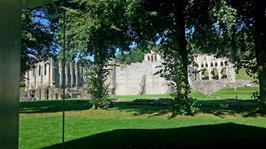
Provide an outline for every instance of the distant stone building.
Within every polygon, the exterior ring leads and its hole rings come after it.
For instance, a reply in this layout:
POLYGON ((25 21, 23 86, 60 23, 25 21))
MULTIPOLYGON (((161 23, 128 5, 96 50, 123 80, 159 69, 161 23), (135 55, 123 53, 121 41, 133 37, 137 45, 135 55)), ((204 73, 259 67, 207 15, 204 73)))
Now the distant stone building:
POLYGON ((205 94, 208 94, 216 91, 222 88, 227 87, 235 87, 244 86, 243 83, 236 83, 235 76, 236 75, 234 65, 226 58, 218 58, 213 55, 201 54, 197 54, 199 55, 194 55, 194 60, 195 64, 188 67, 189 71, 188 77, 189 79, 189 83, 192 90, 200 91, 201 92, 205 94))
MULTIPOLYGON (((112 81, 110 83, 112 88, 113 94, 118 95, 128 95, 151 94, 163 94, 171 92, 171 89, 168 81, 158 75, 153 75, 161 69, 156 66, 160 66, 163 60, 162 56, 156 53, 152 52, 144 55, 144 62, 138 63, 134 63, 130 65, 117 64, 116 67, 114 67, 110 77, 112 81)), ((235 86, 235 69, 232 63, 231 64, 227 58, 217 58, 213 55, 199 54, 194 56, 194 65, 189 65, 188 69, 188 77, 190 86, 192 90, 196 90, 202 92, 206 94, 213 92, 225 87, 230 87, 235 86)))
POLYGON ((65 72, 63 72, 63 70, 62 63, 54 60, 51 57, 49 60, 40 62, 35 65, 35 67, 25 73, 25 93, 23 97, 21 98, 28 99, 61 99, 62 97, 63 89, 62 91, 63 79, 63 73, 66 73, 65 77, 66 93, 67 97, 78 98, 82 98, 86 97, 87 93, 86 89, 84 86, 84 68, 79 65, 78 63, 74 62, 67 63, 65 67, 65 72))
MULTIPOLYGON (((26 72, 25 85, 26 83, 24 99, 58 99, 62 98, 62 93, 63 73, 66 73, 66 93, 69 98, 88 98, 88 93, 84 84, 85 79, 84 72, 85 74, 85 69, 75 62, 69 63, 65 66, 65 72, 63 72, 62 63, 51 59, 36 64, 36 67, 26 72)), ((116 64, 110 68, 110 74, 106 83, 109 85, 110 93, 114 95, 130 95, 153 94, 163 94, 171 92, 171 89, 168 81, 158 75, 153 75, 161 69, 156 66, 161 65, 163 58, 157 53, 152 52, 144 55, 144 62, 139 63, 135 63, 128 65, 120 64, 116 64)), ((235 84, 235 70, 232 63, 231 64, 227 58, 217 58, 213 55, 199 54, 194 56, 194 60, 195 64, 188 67, 188 72, 189 83, 192 90, 196 90, 208 94, 222 88, 227 87, 241 86, 244 84, 235 84)))

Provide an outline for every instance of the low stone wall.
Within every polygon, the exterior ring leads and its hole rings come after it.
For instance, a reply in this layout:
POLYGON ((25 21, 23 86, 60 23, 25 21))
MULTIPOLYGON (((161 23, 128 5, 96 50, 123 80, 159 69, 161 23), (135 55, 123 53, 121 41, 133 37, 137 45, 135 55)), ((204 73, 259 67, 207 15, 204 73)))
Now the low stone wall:
POLYGON ((247 80, 236 80, 235 82, 231 82, 225 79, 223 80, 207 80, 195 81, 191 82, 190 86, 193 91, 199 91, 207 95, 208 94, 215 92, 223 88, 228 88, 241 87, 250 86, 254 86, 251 81, 247 80))
MULTIPOLYGON (((23 96, 20 97, 21 102, 22 101, 33 100, 40 100, 57 99, 62 99, 63 95, 63 91, 62 88, 52 87, 48 87, 42 86, 44 87, 38 87, 38 88, 27 91, 24 91, 23 96)), ((66 98, 73 98, 84 99, 88 99, 88 92, 86 86, 80 86, 82 87, 66 88, 65 91, 66 98)))

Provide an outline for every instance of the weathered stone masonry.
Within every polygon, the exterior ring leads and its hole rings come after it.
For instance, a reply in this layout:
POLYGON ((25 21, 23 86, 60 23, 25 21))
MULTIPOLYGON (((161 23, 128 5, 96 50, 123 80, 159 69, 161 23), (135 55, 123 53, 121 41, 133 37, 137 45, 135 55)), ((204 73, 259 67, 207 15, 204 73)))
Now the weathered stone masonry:
POLYGON ((74 62, 70 62, 66 64, 65 68, 65 72, 63 72, 62 64, 62 62, 57 62, 51 58, 47 61, 43 61, 36 64, 35 68, 32 69, 26 72, 25 77, 25 93, 23 98, 26 99, 62 99, 62 95, 63 73, 65 73, 66 78, 65 82, 66 86, 66 92, 68 97, 77 98, 81 98, 86 96, 87 92, 86 93, 83 83, 84 85, 84 68, 79 65, 78 63, 74 62))
MULTIPOLYGON (((161 94, 170 93, 171 89, 168 81, 158 75, 153 75, 160 70, 157 66, 161 65, 163 60, 161 56, 156 53, 152 52, 145 55, 143 63, 134 63, 130 65, 122 65, 116 64, 114 69, 116 71, 111 73, 112 85, 112 91, 117 95, 128 95, 151 94, 161 94)), ((195 65, 189 65, 188 76, 190 86, 192 90, 196 90, 202 92, 206 94, 213 92, 225 87, 231 87, 235 86, 235 70, 232 63, 230 63, 228 59, 224 58, 217 58, 213 55, 201 54, 199 55, 194 55, 195 59, 194 58, 195 65)))
MULTIPOLYGON (((35 68, 27 72, 25 82, 26 85, 24 99, 60 99, 62 96, 63 73, 65 73, 66 92, 68 97, 77 98, 88 98, 88 93, 84 84, 85 76, 84 77, 85 69, 75 62, 66 63, 65 72, 63 72, 62 63, 49 58, 50 60, 38 63, 35 68)), ((110 93, 114 95, 129 95, 152 94, 162 94, 169 93, 171 89, 168 81, 158 75, 153 75, 161 69, 156 66, 160 66, 163 60, 159 54, 152 52, 148 54, 145 54, 144 61, 140 63, 134 63, 130 65, 116 64, 111 67, 107 83, 110 89, 110 93)), ((190 65, 188 68, 188 72, 189 83, 192 90, 196 90, 208 94, 225 87, 237 87, 246 85, 235 81, 235 70, 232 63, 231 64, 227 58, 217 58, 213 55, 201 54, 198 55, 194 55, 195 59, 194 58, 195 65, 190 65)))

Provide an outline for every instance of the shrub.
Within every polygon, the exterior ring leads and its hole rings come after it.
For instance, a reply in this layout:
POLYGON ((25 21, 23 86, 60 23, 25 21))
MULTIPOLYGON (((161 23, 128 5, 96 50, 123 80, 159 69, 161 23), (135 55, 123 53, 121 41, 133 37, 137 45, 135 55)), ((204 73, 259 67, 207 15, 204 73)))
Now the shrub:
POLYGON ((172 105, 173 109, 173 112, 174 110, 173 116, 178 115, 193 115, 197 113, 198 111, 198 109, 196 105, 197 101, 197 99, 190 97, 188 99, 184 99, 174 98, 173 107, 172 105))

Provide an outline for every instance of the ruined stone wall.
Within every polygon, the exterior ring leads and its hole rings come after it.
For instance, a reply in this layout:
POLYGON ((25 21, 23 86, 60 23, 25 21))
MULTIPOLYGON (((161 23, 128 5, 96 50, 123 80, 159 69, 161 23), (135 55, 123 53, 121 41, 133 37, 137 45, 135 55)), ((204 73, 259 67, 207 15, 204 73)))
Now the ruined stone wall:
MULTIPOLYGON (((36 64, 36 67, 26 72, 25 79, 26 77, 25 84, 26 84, 25 91, 28 97, 34 95, 34 98, 39 99, 58 99, 62 98, 62 92, 63 74, 65 73, 66 92, 69 97, 78 98, 84 98, 88 97, 88 92, 84 83, 85 77, 85 72, 84 68, 73 62, 67 63, 65 67, 65 72, 63 72, 62 63, 51 59, 36 64)), ((152 52, 144 56, 144 61, 140 63, 134 63, 130 65, 116 64, 110 67, 110 74, 106 83, 108 84, 112 95, 130 95, 153 94, 165 94, 170 92, 169 82, 155 73, 161 69, 156 67, 162 64, 163 58, 156 53, 152 52)), ((202 54, 198 55, 194 55, 196 65, 189 65, 188 76, 189 82, 192 90, 199 91, 208 94, 225 87, 233 87, 235 84, 235 70, 232 63, 231 64, 227 58, 217 58, 213 55, 202 54)), ((244 85, 240 83, 239 86, 244 85)))
POLYGON ((151 94, 164 94, 169 92, 169 89, 168 82, 163 78, 158 75, 153 75, 160 69, 155 67, 159 65, 160 65, 160 61, 155 61, 153 62, 149 61, 145 61, 141 63, 134 63, 130 65, 123 65, 117 66, 115 74, 115 94, 118 95, 130 95, 151 94))
MULTIPOLYGON (((170 92, 169 82, 164 79, 158 75, 153 75, 160 69, 155 66, 159 66, 163 60, 161 56, 153 52, 145 55, 143 63, 136 63, 129 65, 120 65, 113 70, 115 71, 111 73, 113 79, 110 81, 115 91, 113 94, 118 95, 128 95, 151 94, 164 94, 170 92)), ((189 66, 188 75, 189 82, 191 89, 202 92, 208 94, 216 91, 222 88, 229 86, 233 86, 235 79, 235 70, 232 63, 231 64, 227 58, 217 58, 213 55, 202 54, 193 56, 195 57, 194 61, 196 64, 195 66, 191 65, 189 66), (202 76, 207 74, 207 77, 202 76)))
POLYGON ((72 62, 67 63, 65 67, 65 72, 63 72, 63 70, 62 63, 54 60, 51 57, 50 59, 46 61, 42 61, 36 64, 35 67, 25 73, 25 93, 23 98, 26 99, 61 99, 63 90, 62 89, 63 79, 63 75, 64 73, 66 77, 65 82, 66 88, 66 92, 68 97, 77 98, 81 98, 85 96, 84 94, 85 90, 83 89, 84 79, 84 71, 83 69, 78 63, 72 62))
POLYGON ((190 83, 190 86, 192 90, 193 91, 197 91, 201 92, 206 95, 210 94, 224 88, 228 88, 243 87, 250 85, 254 86, 255 85, 251 82, 253 81, 245 80, 238 80, 234 82, 229 82, 229 81, 225 79, 221 79, 221 80, 201 80, 193 81, 194 82, 190 83))

